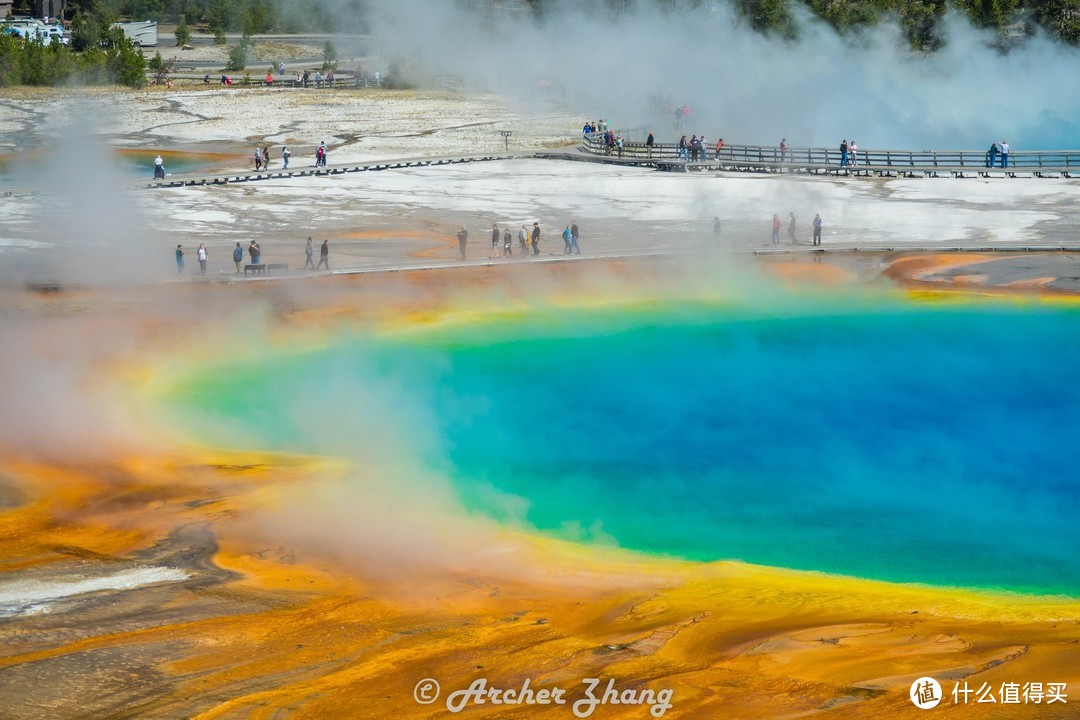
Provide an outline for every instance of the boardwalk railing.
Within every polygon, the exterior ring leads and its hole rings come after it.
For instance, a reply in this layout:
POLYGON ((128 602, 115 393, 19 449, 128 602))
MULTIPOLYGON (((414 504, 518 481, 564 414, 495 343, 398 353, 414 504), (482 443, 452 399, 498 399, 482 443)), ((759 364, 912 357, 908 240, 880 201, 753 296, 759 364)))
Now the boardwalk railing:
MULTIPOLYGON (((714 145, 703 149, 699 162, 714 166, 735 169, 791 169, 812 172, 842 169, 840 149, 814 148, 788 148, 784 154, 775 146, 724 145, 718 152, 714 145)), ((861 170, 908 172, 953 172, 966 170, 973 174, 990 170, 990 154, 986 151, 954 150, 935 151, 883 150, 859 148, 855 154, 849 153, 846 170, 853 171, 861 170)), ((992 169, 996 171, 1056 174, 1080 174, 1080 150, 1049 150, 1045 151, 1014 151, 1009 153, 1007 167, 1002 168, 1002 155, 995 157, 992 169)), ((676 144, 654 144, 651 150, 642 142, 624 142, 621 150, 606 146, 601 132, 583 136, 582 150, 592 155, 608 155, 634 161, 675 161, 690 160, 690 152, 681 153, 676 144)))

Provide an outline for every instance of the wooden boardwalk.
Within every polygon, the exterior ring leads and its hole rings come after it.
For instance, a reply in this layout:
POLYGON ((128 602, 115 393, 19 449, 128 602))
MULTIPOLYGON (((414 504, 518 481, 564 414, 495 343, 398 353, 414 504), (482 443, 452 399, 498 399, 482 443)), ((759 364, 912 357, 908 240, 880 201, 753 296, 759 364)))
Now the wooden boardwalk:
POLYGON ((131 186, 136 189, 212 186, 280 179, 332 176, 341 174, 516 159, 544 159, 645 167, 674 172, 717 172, 782 173, 860 177, 1046 178, 1080 179, 1080 151, 1052 151, 1011 153, 1008 167, 987 167, 985 153, 970 151, 858 151, 858 157, 841 166, 839 152, 820 148, 791 150, 781 159, 779 149, 762 146, 725 146, 718 157, 712 149, 705 160, 691 160, 681 157, 675 145, 654 145, 651 154, 643 144, 624 144, 623 153, 608 153, 598 139, 587 138, 580 146, 557 150, 526 152, 501 152, 463 156, 412 157, 327 166, 239 172, 211 176, 197 175, 170 175, 164 180, 142 181, 131 186))
POLYGON ((1060 150, 1009 152, 1007 166, 1002 165, 1002 156, 996 157, 992 167, 987 151, 953 150, 944 151, 876 150, 859 150, 844 162, 839 149, 815 148, 788 148, 782 155, 779 146, 726 145, 717 151, 714 145, 703 149, 704 158, 692 160, 674 144, 654 144, 651 149, 643 143, 624 142, 621 152, 605 145, 599 133, 583 136, 581 154, 621 164, 644 165, 677 172, 702 171, 796 173, 817 175, 901 177, 945 177, 1080 178, 1080 150, 1060 150))
MULTIPOLYGON (((1050 178, 1080 179, 1080 151, 1033 151, 1010 153, 1008 167, 988 167, 986 153, 971 151, 858 151, 858 158, 842 167, 839 151, 816 148, 791 148, 781 159, 779 148, 764 146, 725 146, 718 155, 710 148, 704 160, 690 160, 681 156, 677 147, 671 144, 655 145, 650 152, 643 143, 625 143, 621 154, 614 150, 610 155, 596 134, 585 138, 581 145, 558 150, 399 158, 319 167, 309 166, 263 171, 246 170, 215 175, 189 174, 168 175, 164 180, 145 180, 129 185, 133 190, 225 185, 271 180, 333 176, 350 173, 518 159, 540 159, 587 162, 654 168, 661 171, 775 173, 861 177, 1050 178)), ((4 197, 33 194, 34 190, 13 187, 2 190, 4 197)))
POLYGON ((456 164, 537 157, 536 153, 494 153, 470 156, 442 156, 405 158, 373 161, 354 164, 300 167, 265 171, 248 171, 210 176, 195 174, 169 175, 163 180, 142 181, 130 187, 134 189, 145 189, 224 185, 257 181, 295 178, 332 176, 340 174, 456 164))

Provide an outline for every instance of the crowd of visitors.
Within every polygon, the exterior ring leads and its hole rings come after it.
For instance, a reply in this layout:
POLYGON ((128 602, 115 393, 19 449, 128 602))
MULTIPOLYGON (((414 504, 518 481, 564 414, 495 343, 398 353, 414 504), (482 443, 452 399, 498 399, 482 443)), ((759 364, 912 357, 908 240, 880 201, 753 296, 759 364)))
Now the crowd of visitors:
MULTIPOLYGON (((538 221, 534 221, 531 226, 526 222, 517 230, 518 246, 518 256, 522 258, 540 256, 541 227, 538 221)), ((501 229, 498 223, 492 223, 490 237, 491 245, 488 259, 513 256, 513 234, 508 224, 501 229)), ((563 255, 582 254, 579 243, 580 233, 576 220, 572 220, 561 234, 564 244, 563 255)), ((460 260, 467 260, 469 232, 463 225, 456 233, 460 260)))

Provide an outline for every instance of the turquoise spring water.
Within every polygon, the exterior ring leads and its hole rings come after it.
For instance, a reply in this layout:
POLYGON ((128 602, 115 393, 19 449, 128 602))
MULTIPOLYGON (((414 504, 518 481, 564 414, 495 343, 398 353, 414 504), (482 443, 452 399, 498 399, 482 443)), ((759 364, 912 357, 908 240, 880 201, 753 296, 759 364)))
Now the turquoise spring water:
POLYGON ((468 508, 563 537, 697 560, 727 559, 886 580, 1080 596, 1080 460, 1076 452, 1080 421, 1080 386, 1073 377, 1080 362, 1080 311, 1067 309, 1002 306, 927 307, 914 305, 833 311, 766 313, 694 304, 673 304, 649 311, 572 310, 380 339, 352 337, 319 352, 267 355, 264 362, 206 368, 181 383, 173 400, 174 419, 216 444, 364 456, 365 441, 391 433, 419 464, 450 476, 468 508))
MULTIPOLYGON (((167 174, 202 173, 220 172, 225 167, 243 166, 247 158, 244 154, 233 155, 193 152, 171 152, 163 159, 167 174)), ((0 159, 0 187, 25 185, 28 179, 33 177, 32 169, 45 161, 56 162, 41 153, 15 153, 0 159)), ((125 152, 115 152, 110 155, 115 167, 127 178, 134 180, 153 179, 154 165, 157 150, 133 150, 125 152)))

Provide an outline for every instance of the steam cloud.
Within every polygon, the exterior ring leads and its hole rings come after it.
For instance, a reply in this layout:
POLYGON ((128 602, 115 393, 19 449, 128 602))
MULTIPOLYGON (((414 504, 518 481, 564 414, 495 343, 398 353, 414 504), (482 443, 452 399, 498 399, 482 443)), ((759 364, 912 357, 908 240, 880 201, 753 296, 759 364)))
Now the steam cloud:
POLYGON ((1074 147, 1080 139, 1080 96, 1061 94, 1080 73, 1080 52, 1042 36, 1031 37, 1005 54, 994 47, 995 34, 973 28, 957 15, 945 20, 946 48, 930 56, 910 52, 896 25, 887 23, 855 36, 840 36, 804 11, 799 17, 800 39, 794 43, 762 36, 741 23, 727 3, 662 11, 650 0, 639 0, 632 12, 616 15, 570 2, 558 3, 538 20, 526 12, 482 10, 467 4, 405 0, 377 4, 371 9, 372 33, 383 60, 398 58, 402 65, 459 74, 474 83, 533 102, 551 92, 586 114, 606 118, 617 128, 651 128, 663 138, 675 132, 656 124, 660 111, 687 103, 693 108, 693 119, 685 130, 734 143, 775 144, 784 136, 792 146, 832 146, 854 136, 862 148, 951 149, 981 148, 1006 137, 1014 150, 1074 147))

